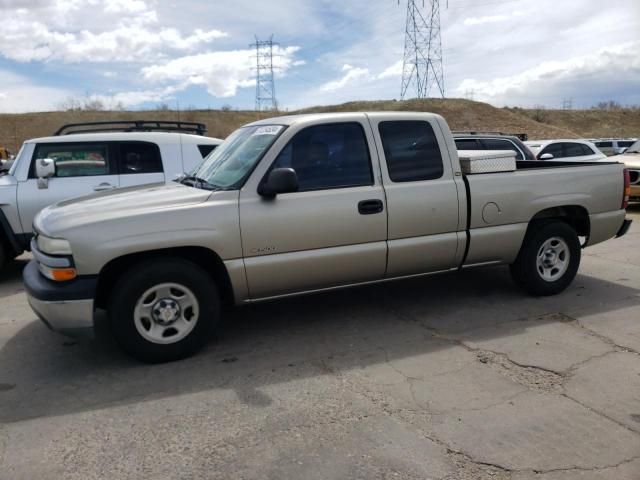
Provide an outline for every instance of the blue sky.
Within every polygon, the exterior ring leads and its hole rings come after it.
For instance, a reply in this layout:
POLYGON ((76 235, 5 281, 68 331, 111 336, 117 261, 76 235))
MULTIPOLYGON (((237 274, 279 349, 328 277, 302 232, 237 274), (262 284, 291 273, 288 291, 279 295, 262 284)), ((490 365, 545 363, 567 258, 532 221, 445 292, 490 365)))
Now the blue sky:
MULTIPOLYGON (((0 0, 0 17, 4 21, 0 36, 0 112, 52 110, 60 107, 69 98, 96 97, 108 106, 120 104, 129 109, 151 108, 159 104, 218 108, 226 104, 236 108, 253 108, 256 88, 250 47, 255 35, 265 39, 273 33, 278 43, 276 90, 280 106, 289 109, 354 100, 399 98, 406 1, 386 0, 272 0, 263 3, 252 0, 196 0, 179 2, 171 0, 0 0)), ((449 0, 441 0, 446 96, 463 97, 472 93, 474 99, 501 105, 560 107, 564 98, 572 98, 574 106, 583 108, 611 98, 623 104, 640 104, 640 2, 636 0, 449 0)))

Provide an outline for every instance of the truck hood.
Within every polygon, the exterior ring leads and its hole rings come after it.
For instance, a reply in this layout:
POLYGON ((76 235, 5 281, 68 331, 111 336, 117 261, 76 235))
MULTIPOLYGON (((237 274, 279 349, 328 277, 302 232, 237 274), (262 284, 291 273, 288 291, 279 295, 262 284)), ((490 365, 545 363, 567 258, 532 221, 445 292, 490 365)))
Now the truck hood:
POLYGON ((625 164, 625 167, 630 168, 636 169, 640 168, 640 153, 626 153, 622 155, 615 158, 625 164))
POLYGON ((160 210, 166 210, 205 202, 211 195, 211 191, 203 190, 175 183, 128 187, 63 201, 43 209, 35 218, 34 225, 39 232, 53 236, 81 225, 103 222, 116 218, 129 217, 160 210))

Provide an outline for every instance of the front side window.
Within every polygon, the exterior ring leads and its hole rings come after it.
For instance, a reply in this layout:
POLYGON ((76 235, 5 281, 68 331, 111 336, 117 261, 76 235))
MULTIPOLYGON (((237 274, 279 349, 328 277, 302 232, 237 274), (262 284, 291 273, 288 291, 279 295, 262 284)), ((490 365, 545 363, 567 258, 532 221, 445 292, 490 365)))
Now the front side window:
POLYGON ((430 124, 424 121, 387 121, 380 123, 379 128, 390 178, 394 182, 406 182, 437 179, 443 176, 443 162, 436 136, 430 124))
POLYGON ((362 126, 358 123, 344 123, 309 127, 297 133, 278 156, 272 168, 293 168, 297 174, 299 186, 299 191, 306 191, 372 185, 373 181, 370 158, 367 142, 362 126))
POLYGON ((540 152, 539 157, 546 154, 551 154, 555 158, 562 158, 563 156, 563 151, 562 144, 560 143, 554 143, 556 144, 551 144, 549 145, 540 152))
POLYGON ((39 159, 50 158, 54 160, 56 167, 56 177, 98 176, 112 174, 113 168, 110 157, 109 146, 105 144, 94 143, 78 144, 61 143, 54 145, 38 145, 35 150, 34 155, 34 159, 39 159))
POLYGON ((193 176, 203 180, 214 188, 232 189, 237 187, 242 183, 285 128, 281 125, 261 125, 240 128, 233 133, 221 144, 192 172, 193 176))
POLYGON ((157 145, 150 143, 136 142, 130 143, 120 143, 120 166, 119 173, 125 174, 159 173, 163 172, 163 167, 159 149, 157 145))
POLYGON ((609 148, 613 147, 613 143, 611 142, 598 142, 597 141, 596 146, 604 148, 609 148))

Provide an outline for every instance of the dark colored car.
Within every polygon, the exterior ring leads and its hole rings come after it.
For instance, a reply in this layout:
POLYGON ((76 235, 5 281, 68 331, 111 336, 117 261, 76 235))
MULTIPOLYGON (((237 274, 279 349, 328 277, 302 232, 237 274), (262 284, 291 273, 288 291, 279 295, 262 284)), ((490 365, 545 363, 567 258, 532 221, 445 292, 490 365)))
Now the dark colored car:
POLYGON ((511 150, 516 152, 516 160, 536 160, 535 156, 528 147, 524 144, 522 140, 516 136, 512 135, 489 134, 477 133, 458 133, 454 132, 454 138, 457 150, 511 150))

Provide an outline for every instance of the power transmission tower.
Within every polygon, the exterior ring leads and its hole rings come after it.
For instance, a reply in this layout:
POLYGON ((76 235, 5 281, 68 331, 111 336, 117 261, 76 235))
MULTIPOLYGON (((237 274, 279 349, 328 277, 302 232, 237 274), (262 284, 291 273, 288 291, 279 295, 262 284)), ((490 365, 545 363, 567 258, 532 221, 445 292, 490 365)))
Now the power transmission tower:
POLYGON ((573 108, 573 99, 571 98, 566 98, 564 99, 563 100, 563 107, 562 105, 563 110, 572 110, 573 108))
POLYGON ((426 0, 429 7, 425 10, 425 0, 422 0, 422 7, 425 11, 423 15, 415 0, 407 0, 407 10, 402 83, 401 98, 404 99, 410 87, 414 87, 417 98, 426 98, 434 84, 442 97, 445 97, 442 56, 440 17, 440 0, 426 0))
POLYGON ((257 111, 270 110, 277 110, 278 103, 276 98, 273 59, 274 55, 273 51, 275 46, 280 44, 273 42, 273 34, 269 39, 261 41, 256 36, 256 41, 249 46, 256 49, 256 91, 255 108, 257 111))

